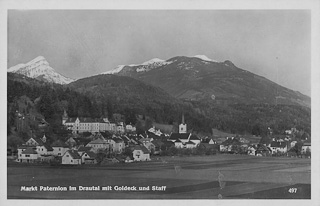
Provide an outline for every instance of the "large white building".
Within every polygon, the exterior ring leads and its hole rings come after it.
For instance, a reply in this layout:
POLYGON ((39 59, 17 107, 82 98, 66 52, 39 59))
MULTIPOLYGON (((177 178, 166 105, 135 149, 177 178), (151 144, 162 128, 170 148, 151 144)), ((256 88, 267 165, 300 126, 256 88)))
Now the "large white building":
POLYGON ((108 118, 95 119, 91 118, 85 118, 81 117, 73 118, 69 118, 66 112, 65 111, 62 117, 62 124, 66 126, 68 130, 72 130, 72 132, 78 134, 76 133, 91 132, 91 133, 98 132, 102 132, 107 131, 123 133, 125 132, 125 127, 122 121, 117 124, 109 121, 108 118))

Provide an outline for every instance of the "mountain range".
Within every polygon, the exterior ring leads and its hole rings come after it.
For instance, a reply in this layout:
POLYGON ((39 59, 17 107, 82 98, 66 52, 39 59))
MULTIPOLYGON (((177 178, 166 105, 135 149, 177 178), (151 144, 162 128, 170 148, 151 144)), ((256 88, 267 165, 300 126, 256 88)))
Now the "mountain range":
MULTIPOLYGON (((193 57, 179 56, 164 60, 155 58, 140 64, 120 65, 112 70, 101 73, 102 74, 111 74, 119 76, 127 76, 162 89, 172 96, 183 100, 192 101, 210 101, 214 104, 220 104, 224 105, 234 103, 247 103, 251 104, 258 103, 299 105, 309 107, 311 106, 311 99, 307 96, 279 85, 263 77, 237 67, 232 62, 227 60, 222 62, 215 61, 203 55, 197 55, 193 57)), ((8 69, 8 72, 17 73, 30 77, 59 84, 68 84, 75 81, 73 79, 65 77, 55 71, 44 58, 40 56, 25 64, 19 64, 8 69)))
POLYGON ((12 67, 8 70, 8 104, 11 111, 16 111, 16 106, 23 103, 29 106, 22 99, 19 103, 20 96, 26 96, 35 106, 32 110, 36 110, 53 124, 61 122, 60 118, 65 109, 71 117, 83 116, 92 117, 110 116, 115 113, 123 114, 127 117, 125 121, 133 122, 136 117, 141 115, 157 123, 176 125, 181 121, 181 114, 184 113, 187 124, 195 131, 205 132, 209 134, 212 128, 227 132, 244 134, 248 133, 261 134, 266 134, 266 128, 271 127, 278 134, 294 126, 310 133, 311 122, 310 97, 283 87, 265 78, 239 68, 230 61, 219 62, 202 55, 191 57, 179 56, 164 60, 156 58, 140 64, 121 65, 112 70, 101 74, 80 79, 68 83, 58 78, 57 84, 51 84, 55 80, 51 75, 58 76, 43 57, 34 60, 26 64, 12 67))
POLYGON ((212 100, 212 102, 219 104, 242 103, 256 103, 283 104, 300 105, 310 107, 311 103, 311 99, 307 96, 279 85, 263 77, 239 68, 230 61, 219 62, 210 59, 204 55, 199 55, 192 57, 187 57, 181 56, 172 58, 166 61, 162 60, 152 61, 148 64, 122 66, 108 72, 117 75, 131 77, 161 88, 173 96, 177 98, 194 101, 212 100))

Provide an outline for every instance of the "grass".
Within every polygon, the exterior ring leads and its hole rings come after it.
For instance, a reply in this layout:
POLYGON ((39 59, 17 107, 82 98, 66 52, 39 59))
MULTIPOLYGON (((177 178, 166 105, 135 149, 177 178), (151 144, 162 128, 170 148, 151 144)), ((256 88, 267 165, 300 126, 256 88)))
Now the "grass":
POLYGON ((122 164, 106 166, 82 167, 55 167, 39 165, 8 165, 7 188, 8 199, 38 199, 42 198, 51 199, 215 199, 219 197, 237 199, 282 198, 278 195, 281 191, 288 196, 283 196, 283 198, 310 198, 310 194, 311 176, 309 170, 297 170, 294 168, 310 167, 310 159, 287 158, 263 157, 254 157, 243 155, 217 155, 215 156, 169 157, 162 157, 161 161, 135 163, 129 164, 122 164), (20 191, 21 186, 42 186, 72 186, 76 187, 81 186, 124 186, 149 187, 150 191, 89 191, 45 192, 26 192, 20 191), (287 187, 300 187, 299 193, 295 195, 287 194, 287 187), (166 191, 151 191, 152 186, 166 186, 166 191), (292 170, 289 175, 285 170, 292 170), (221 180, 223 183, 223 188, 221 188, 221 180))

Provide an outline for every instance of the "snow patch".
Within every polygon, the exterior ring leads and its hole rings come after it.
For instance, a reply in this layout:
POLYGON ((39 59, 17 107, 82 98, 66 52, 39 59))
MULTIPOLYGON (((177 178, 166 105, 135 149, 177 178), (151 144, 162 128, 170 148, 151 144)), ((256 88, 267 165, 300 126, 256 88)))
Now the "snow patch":
POLYGON ((198 58, 205 61, 218 62, 215 60, 213 60, 204 55, 195 55, 194 57, 198 58))
POLYGON ((147 65, 152 64, 158 62, 163 62, 166 60, 162 60, 158 58, 154 58, 141 64, 142 65, 147 65))
POLYGON ((127 65, 118 65, 116 68, 109 71, 107 71, 100 74, 113 74, 118 73, 127 65))

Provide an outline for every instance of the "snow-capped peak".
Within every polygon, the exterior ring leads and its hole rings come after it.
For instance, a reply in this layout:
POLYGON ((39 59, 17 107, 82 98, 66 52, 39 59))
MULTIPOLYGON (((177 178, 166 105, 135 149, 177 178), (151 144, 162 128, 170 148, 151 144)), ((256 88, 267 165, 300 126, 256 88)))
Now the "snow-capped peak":
POLYGON ((218 62, 215 60, 213 60, 204 55, 195 55, 194 57, 198 58, 205 61, 218 62))
POLYGON ((116 74, 122 71, 125 67, 129 67, 134 68, 136 72, 146 72, 158 67, 172 63, 173 62, 168 62, 164 60, 158 58, 154 58, 150 60, 142 63, 140 64, 121 65, 119 65, 115 68, 109 71, 104 72, 100 74, 116 74))
POLYGON ((101 73, 102 74, 113 74, 118 73, 127 65, 118 65, 117 67, 111 70, 101 73))
POLYGON ((159 62, 163 62, 166 60, 162 60, 158 58, 154 58, 141 64, 142 65, 147 65, 159 62))
POLYGON ((25 64, 19 64, 8 69, 7 72, 16 73, 20 74, 33 78, 44 80, 48 82, 51 82, 59 84, 67 84, 75 80, 65 77, 58 73, 52 68, 49 65, 49 64, 43 56, 39 56, 25 64))

